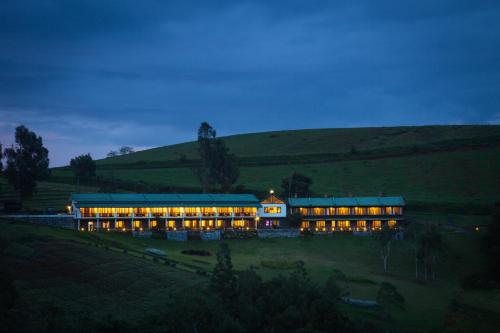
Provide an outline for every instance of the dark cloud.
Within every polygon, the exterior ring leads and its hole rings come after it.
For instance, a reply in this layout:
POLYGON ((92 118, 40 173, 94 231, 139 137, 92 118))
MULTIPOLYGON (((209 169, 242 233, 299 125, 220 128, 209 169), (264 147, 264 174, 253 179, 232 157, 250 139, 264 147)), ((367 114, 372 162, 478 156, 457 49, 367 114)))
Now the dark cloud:
POLYGON ((173 1, 94 0, 78 1, 59 0, 43 1, 4 0, 0 6, 0 141, 10 142, 15 124, 24 123, 45 136, 55 164, 63 164, 74 154, 91 151, 101 158, 108 149, 124 144, 140 147, 156 146, 193 139, 197 125, 204 120, 212 122, 220 134, 296 128, 425 124, 478 123, 498 123, 500 119, 500 69, 499 22, 500 4, 496 1, 417 1, 412 3, 393 1, 211 1, 207 2, 173 1))

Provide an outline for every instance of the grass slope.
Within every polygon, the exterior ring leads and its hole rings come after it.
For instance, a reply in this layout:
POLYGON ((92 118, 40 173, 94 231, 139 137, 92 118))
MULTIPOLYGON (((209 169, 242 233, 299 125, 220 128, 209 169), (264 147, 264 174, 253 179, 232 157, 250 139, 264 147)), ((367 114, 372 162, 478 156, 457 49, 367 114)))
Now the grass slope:
MULTIPOLYGON (((239 157, 261 157, 279 155, 323 154, 328 153, 343 153, 350 152, 353 147, 359 151, 377 149, 419 145, 451 140, 498 137, 500 133, 500 126, 420 126, 418 127, 393 127, 359 128, 319 129, 281 131, 245 134, 222 137, 230 151, 239 157)), ((183 156, 188 159, 198 159, 196 142, 185 143, 145 150, 133 154, 104 159, 99 161, 100 164, 125 164, 143 161, 149 162, 156 161, 177 160, 183 156)))
POLYGON ((17 223, 11 224, 2 223, 2 233, 0 238, 9 240, 2 262, 14 279, 19 296, 10 314, 17 322, 16 328, 22 327, 24 331, 43 331, 51 314, 57 318, 56 322, 69 331, 75 331, 90 320, 97 322, 108 320, 108 316, 114 320, 138 320, 160 308, 172 292, 180 292, 186 288, 193 288, 206 281, 200 276, 121 253, 117 253, 93 246, 91 237, 70 231, 17 223))
MULTIPOLYGON (((61 304, 69 316, 75 313, 103 316, 110 311, 115 317, 135 319, 161 304, 170 291, 205 285, 208 279, 123 254, 106 251, 102 248, 82 244, 80 242, 107 243, 134 251, 141 251, 150 246, 166 251, 168 258, 190 265, 197 265, 208 271, 213 269, 218 242, 171 242, 160 239, 136 239, 121 233, 80 233, 16 223, 3 225, 2 237, 8 237, 12 240, 7 252, 21 297, 15 308, 15 312, 20 315, 30 312, 37 314, 48 303, 61 304), (209 250, 213 256, 203 257, 181 254, 186 249, 209 250)), ((438 281, 426 284, 414 282, 413 264, 409 244, 404 241, 396 242, 393 246, 388 275, 383 273, 376 240, 372 238, 346 235, 319 236, 295 239, 268 239, 228 240, 235 268, 240 271, 251 265, 265 278, 288 273, 289 264, 297 260, 303 260, 312 280, 320 284, 337 268, 348 275, 348 283, 343 284, 354 298, 374 299, 380 282, 387 281, 393 283, 406 299, 406 311, 392 311, 394 322, 390 324, 396 332, 417 332, 442 331, 442 326, 446 321, 450 332, 460 329, 464 332, 472 331, 495 332, 500 314, 500 291, 478 292, 463 292, 458 283, 462 277, 478 272, 483 268, 480 253, 480 233, 444 233, 446 252, 438 270, 438 281), (449 314, 449 303, 455 298, 465 312, 449 314)), ((354 317, 360 314, 356 309, 345 307, 348 314, 354 317)))

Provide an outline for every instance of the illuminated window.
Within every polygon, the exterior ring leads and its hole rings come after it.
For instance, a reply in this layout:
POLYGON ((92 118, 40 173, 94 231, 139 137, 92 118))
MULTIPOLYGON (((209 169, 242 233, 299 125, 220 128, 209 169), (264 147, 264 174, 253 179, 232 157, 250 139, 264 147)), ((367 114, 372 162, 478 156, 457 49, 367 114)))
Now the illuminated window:
POLYGON ((175 220, 169 220, 168 223, 168 228, 171 229, 175 228, 176 226, 175 220))
POLYGON ((390 228, 394 228, 396 225, 396 220, 390 220, 388 221, 388 225, 390 228))
POLYGON ((236 228, 241 228, 245 227, 245 221, 243 220, 234 220, 233 225, 236 228))
POLYGON ((372 221, 372 229, 377 230, 381 229, 381 221, 379 220, 374 220, 376 221, 372 221))
POLYGON ((369 215, 381 215, 382 211, 381 213, 381 207, 369 207, 368 210, 369 215))
POLYGON ((130 216, 132 212, 132 209, 130 208, 116 208, 116 213, 117 211, 118 216, 130 216))
POLYGON ((222 220, 217 220, 217 228, 223 228, 224 226, 224 221, 222 220))
POLYGON ((354 210, 354 214, 357 215, 366 215, 366 208, 364 207, 355 207, 354 210))
POLYGON ((364 230, 362 231, 366 230, 366 221, 362 220, 364 221, 357 221, 356 224, 358 230, 364 230))
POLYGON ((216 211, 215 208, 211 207, 205 207, 201 208, 202 215, 205 216, 214 216, 216 211))
POLYGON ((124 224, 124 222, 122 221, 116 221, 116 228, 123 228, 124 224))
POLYGON ((108 222, 103 222, 102 224, 102 228, 107 229, 110 227, 110 223, 108 222))
POLYGON ((317 221, 316 224, 316 228, 320 230, 322 230, 326 228, 326 224, 325 221, 317 221))
POLYGON ((140 228, 141 226, 141 221, 137 220, 135 221, 134 222, 134 227, 136 228, 140 228))
POLYGON ((168 210, 169 216, 181 216, 181 208, 179 207, 170 207, 168 210))
POLYGON ((346 230, 350 228, 350 221, 345 220, 343 221, 337 221, 337 227, 341 230, 346 230))
POLYGON ((152 221, 151 222, 151 227, 156 228, 157 226, 157 222, 158 221, 154 220, 152 221))
POLYGON ((152 215, 157 216, 164 216, 166 214, 167 210, 167 208, 157 207, 152 207, 154 208, 150 208, 152 215))
POLYGON ((313 215, 320 216, 325 215, 325 210, 326 209, 317 207, 312 209, 313 215))
POLYGON ((266 206, 268 207, 264 207, 264 212, 267 214, 277 214, 281 213, 281 207, 275 206, 266 206))
POLYGON ((309 215, 309 209, 307 208, 301 207, 300 210, 300 214, 304 216, 309 215))
POLYGON ((402 207, 393 207, 393 214, 398 215, 402 215, 403 209, 402 207))
POLYGON ((184 209, 185 215, 188 216, 198 216, 198 209, 195 207, 187 207, 185 208, 184 209))
POLYGON ((217 208, 218 215, 223 216, 231 216, 232 214, 232 208, 230 207, 221 207, 217 208))
POLYGON ((308 229, 310 224, 310 222, 308 221, 302 221, 301 226, 302 229, 308 229))
POLYGON ((329 209, 328 207, 328 215, 329 215, 331 216, 336 214, 335 208, 334 207, 330 207, 329 209))
POLYGON ((337 209, 337 214, 340 215, 349 215, 350 211, 349 213, 350 209, 347 207, 340 207, 338 208, 337 209))

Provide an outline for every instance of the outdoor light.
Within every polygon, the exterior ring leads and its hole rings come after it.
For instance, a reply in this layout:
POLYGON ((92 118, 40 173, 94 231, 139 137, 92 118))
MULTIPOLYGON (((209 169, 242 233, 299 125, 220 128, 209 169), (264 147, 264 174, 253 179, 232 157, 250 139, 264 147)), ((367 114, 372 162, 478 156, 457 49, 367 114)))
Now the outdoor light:
POLYGON ((274 194, 274 190, 272 188, 269 192, 270 194, 274 194))

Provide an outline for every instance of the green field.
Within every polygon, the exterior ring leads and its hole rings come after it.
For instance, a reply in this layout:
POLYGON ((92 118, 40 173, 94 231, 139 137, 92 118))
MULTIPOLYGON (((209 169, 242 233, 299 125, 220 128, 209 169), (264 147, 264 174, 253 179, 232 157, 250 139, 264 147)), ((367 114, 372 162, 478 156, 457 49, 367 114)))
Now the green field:
MULTIPOLYGON (((197 267, 201 270, 211 271, 218 242, 189 241, 184 243, 172 242, 161 239, 135 239, 126 234, 116 233, 79 233, 18 223, 2 225, 2 237, 11 240, 6 251, 7 262, 20 294, 12 313, 22 319, 29 313, 28 325, 37 325, 43 318, 43 308, 50 304, 57 305, 63 315, 75 325, 86 318, 105 318, 109 315, 116 319, 136 320, 160 307, 168 299, 170 291, 180 292, 186 288, 207 286, 208 278, 187 272, 182 265, 197 267), (146 247, 154 247, 166 251, 168 259, 180 262, 175 269, 131 254, 143 252, 146 247), (208 257, 185 255, 180 252, 186 249, 201 249, 210 251, 212 255, 208 257), (116 251, 106 250, 106 246, 129 250, 128 254, 116 251)), ((353 298, 374 299, 380 282, 387 281, 395 285, 406 300, 406 310, 393 310, 394 322, 386 324, 396 332, 418 332, 441 331, 446 321, 449 333, 472 326, 476 332, 494 332, 499 324, 500 306, 500 292, 462 291, 459 282, 462 277, 482 271, 479 233, 444 232, 446 250, 435 281, 425 284, 414 281, 413 263, 409 244, 405 241, 395 242, 387 275, 383 272, 376 241, 372 238, 347 235, 314 236, 305 238, 264 240, 258 239, 228 241, 236 270, 243 270, 252 264, 264 279, 289 272, 287 263, 303 260, 313 281, 320 284, 337 268, 347 275, 349 282, 342 284, 353 298), (460 328, 448 322, 450 316, 449 305, 453 298, 467 312, 459 316, 460 328), (474 322, 479 315, 480 322, 474 322)), ((345 305, 342 310, 354 319, 361 314, 358 308, 345 305)), ((363 310, 362 314, 378 318, 375 310, 363 310)))
MULTIPOLYGON (((410 211, 435 211, 467 214, 474 213, 487 214, 492 204, 500 198, 500 126, 423 126, 419 127, 402 127, 301 130, 246 134, 224 137, 224 141, 238 159, 241 173, 236 185, 242 185, 245 190, 263 196, 271 188, 280 190, 281 180, 296 171, 313 178, 312 190, 314 195, 361 195, 402 195, 408 201, 410 211)), ((201 190, 195 174, 197 159, 196 142, 190 142, 142 151, 127 155, 97 160, 97 179, 87 181, 81 192, 109 191, 110 183, 119 192, 197 192, 201 190)), ((74 173, 67 167, 52 168, 50 180, 41 183, 34 199, 25 201, 25 209, 42 211, 48 208, 64 209, 70 192, 76 192, 74 173)), ((18 194, 5 184, 0 190, 0 201, 18 198, 18 194)))

